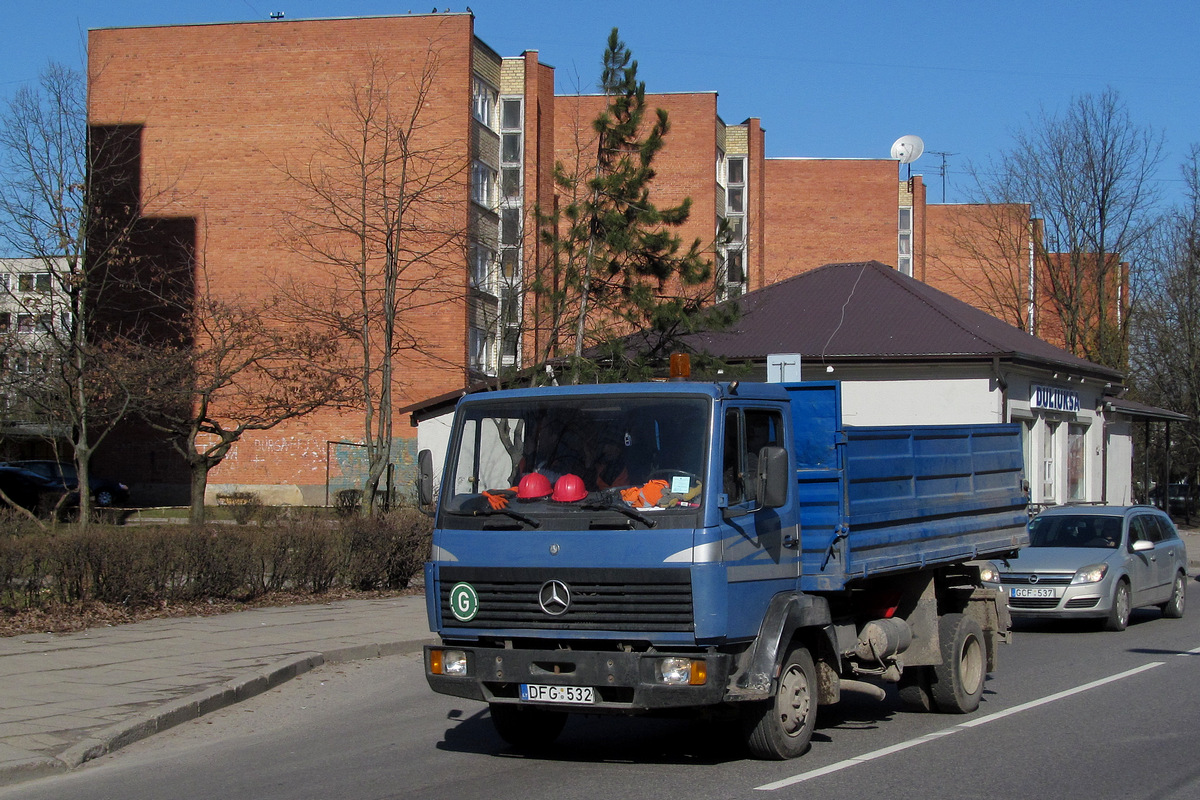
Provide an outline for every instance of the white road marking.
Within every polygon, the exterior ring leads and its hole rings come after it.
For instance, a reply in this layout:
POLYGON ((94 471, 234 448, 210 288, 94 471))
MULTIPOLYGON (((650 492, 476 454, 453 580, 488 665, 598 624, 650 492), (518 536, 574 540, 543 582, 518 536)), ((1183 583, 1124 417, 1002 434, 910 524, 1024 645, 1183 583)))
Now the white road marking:
POLYGON ((1152 662, 1136 668, 1053 694, 997 712, 978 717, 948 728, 934 732, 900 743, 774 782, 755 787, 756 791, 773 791, 836 772, 929 742, 934 741, 957 732, 973 728, 1108 684, 1136 675, 1164 664, 1166 662, 1152 662))

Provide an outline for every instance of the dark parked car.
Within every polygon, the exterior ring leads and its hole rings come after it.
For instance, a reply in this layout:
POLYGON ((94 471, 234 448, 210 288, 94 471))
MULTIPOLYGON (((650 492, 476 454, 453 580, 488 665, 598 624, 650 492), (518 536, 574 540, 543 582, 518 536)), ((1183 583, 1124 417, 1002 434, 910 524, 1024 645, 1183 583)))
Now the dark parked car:
MULTIPOLYGON (((78 486, 78 476, 73 463, 50 460, 18 460, 8 462, 8 466, 17 467, 37 474, 59 487, 69 490, 75 490, 78 486)), ((95 504, 101 507, 120 506, 126 504, 129 498, 129 488, 123 483, 103 477, 89 476, 90 492, 95 504)))
POLYGON ((1158 606, 1166 617, 1182 618, 1185 606, 1187 571, 1187 552, 1172 521, 1163 511, 1150 506, 1059 506, 1045 510, 1030 522, 1030 545, 1002 564, 999 579, 1012 616, 1027 618, 1068 618, 1089 617, 1101 620, 1107 630, 1120 631, 1127 626, 1132 609, 1145 606, 1158 606))
MULTIPOLYGON (((0 506, 16 505, 35 513, 47 512, 53 508, 66 491, 60 482, 49 479, 35 472, 6 464, 0 464, 0 488, 7 500, 0 499, 0 506)), ((75 497, 70 497, 63 506, 72 506, 76 504, 75 497)))

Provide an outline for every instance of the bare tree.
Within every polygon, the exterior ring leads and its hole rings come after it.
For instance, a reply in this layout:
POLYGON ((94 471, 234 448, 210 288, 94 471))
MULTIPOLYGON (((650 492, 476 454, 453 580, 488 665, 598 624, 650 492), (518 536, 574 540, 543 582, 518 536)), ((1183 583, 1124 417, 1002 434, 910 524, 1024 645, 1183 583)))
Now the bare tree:
POLYGON ((1200 145, 1193 145, 1182 169, 1187 190, 1185 203, 1172 211, 1162 220, 1150 250, 1143 282, 1143 301, 1135 317, 1131 365, 1133 383, 1139 396, 1146 401, 1187 415, 1190 421, 1171 427, 1182 439, 1174 446, 1172 459, 1194 484, 1200 476, 1200 145))
POLYGON ((38 336, 26 342, 24 357, 39 359, 22 391, 24 401, 57 423, 69 443, 79 476, 81 524, 88 522, 91 499, 87 491, 90 456, 138 398, 125 378, 114 366, 121 360, 113 355, 153 327, 138 313, 125 314, 131 281, 138 281, 131 242, 139 226, 145 191, 131 176, 137 176, 139 130, 134 126, 92 128, 88 126, 85 81, 81 72, 51 62, 36 85, 17 89, 0 115, 0 238, 13 256, 40 261, 32 291, 10 286, 9 297, 33 323, 38 336))
POLYGON ((1035 240, 1036 310, 1044 317, 1033 324, 1036 334, 1058 342, 1074 354, 1118 369, 1125 364, 1128 350, 1130 310, 1135 303, 1130 291, 1138 284, 1129 271, 1136 268, 1153 226, 1158 198, 1152 178, 1161 160, 1162 136, 1150 128, 1137 126, 1116 91, 1110 89, 1099 95, 1080 95, 1061 116, 1043 112, 1027 130, 1017 132, 1015 146, 982 169, 973 169, 978 202, 994 204, 1029 204, 1041 225, 1041 235, 1035 240))
POLYGON ((372 513, 375 491, 392 455, 397 370, 402 358, 436 358, 414 317, 461 298, 465 283, 466 181, 465 142, 450 139, 430 102, 440 66, 438 49, 431 44, 415 69, 396 69, 377 53, 369 55, 359 77, 348 83, 341 108, 333 109, 319 126, 320 147, 281 168, 302 196, 297 210, 289 219, 289 241, 297 253, 315 266, 303 279, 286 286, 297 320, 341 344, 347 377, 357 385, 356 399, 362 409, 367 472, 364 482, 364 513, 372 513))
POLYGON ((208 474, 218 466, 247 431, 268 431, 287 421, 300 418, 340 398, 345 390, 341 376, 332 367, 338 356, 337 343, 311 330, 288 323, 277 315, 280 299, 217 298, 205 282, 199 297, 186 308, 187 334, 183 341, 157 342, 143 350, 124 371, 127 375, 140 371, 153 403, 143 406, 140 413, 151 428, 165 434, 190 469, 190 523, 203 524, 208 474))
MULTIPOLYGON (((1035 290, 1035 268, 1033 242, 1037 239, 1036 223, 1030 221, 1030 208, 1024 204, 997 203, 954 206, 945 222, 931 223, 931 235, 927 240, 926 282, 951 294, 1029 333, 1033 333, 1035 290)), ((932 215, 941 208, 930 211, 932 215)))

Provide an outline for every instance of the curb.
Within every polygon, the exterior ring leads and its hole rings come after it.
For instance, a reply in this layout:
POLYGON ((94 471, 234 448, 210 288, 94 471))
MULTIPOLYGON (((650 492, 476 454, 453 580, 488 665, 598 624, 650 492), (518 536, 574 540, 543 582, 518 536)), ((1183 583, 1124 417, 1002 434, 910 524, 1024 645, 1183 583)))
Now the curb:
POLYGON ((425 644, 435 642, 431 637, 426 639, 347 646, 324 652, 305 652, 281 660, 263 669, 248 672, 221 684, 166 703, 152 710, 115 724, 68 748, 55 757, 35 757, 0 770, 0 786, 14 784, 71 770, 87 762, 185 722, 190 721, 258 695, 324 664, 336 664, 420 651, 425 644))

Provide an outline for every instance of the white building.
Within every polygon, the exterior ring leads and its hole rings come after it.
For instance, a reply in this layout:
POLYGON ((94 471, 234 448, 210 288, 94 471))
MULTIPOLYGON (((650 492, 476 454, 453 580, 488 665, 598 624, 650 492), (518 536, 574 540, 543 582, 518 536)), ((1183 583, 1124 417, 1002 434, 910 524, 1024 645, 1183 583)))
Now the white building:
MULTIPOLYGON (((731 330, 697 335, 690 345, 734 363, 751 364, 750 380, 767 380, 767 356, 778 352, 799 355, 802 380, 841 380, 844 420, 849 425, 1020 423, 1024 429, 1026 479, 1034 506, 1076 502, 1122 504, 1134 502, 1133 423, 1183 420, 1184 416, 1124 400, 1124 376, 1120 372, 1076 357, 881 263, 831 264, 749 293, 736 300, 742 316, 731 330)), ((420 449, 432 449, 436 465, 444 455, 450 415, 459 392, 433 399, 412 409, 420 449)))

